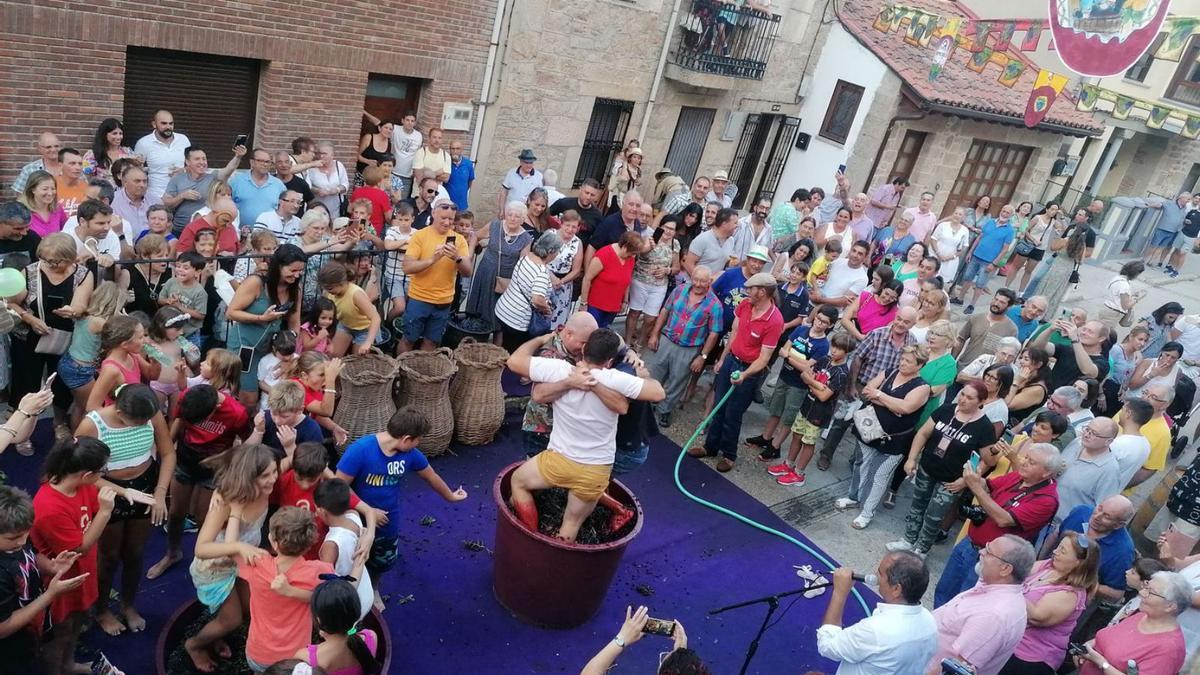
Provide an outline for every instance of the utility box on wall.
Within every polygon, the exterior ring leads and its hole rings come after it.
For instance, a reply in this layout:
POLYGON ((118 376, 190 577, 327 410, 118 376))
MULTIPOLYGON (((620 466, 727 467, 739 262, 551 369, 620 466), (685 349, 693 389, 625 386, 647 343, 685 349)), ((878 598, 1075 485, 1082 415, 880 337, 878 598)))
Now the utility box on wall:
POLYGON ((443 107, 443 111, 441 121, 441 127, 446 130, 451 131, 470 131, 473 114, 473 107, 471 104, 457 103, 446 103, 443 107))

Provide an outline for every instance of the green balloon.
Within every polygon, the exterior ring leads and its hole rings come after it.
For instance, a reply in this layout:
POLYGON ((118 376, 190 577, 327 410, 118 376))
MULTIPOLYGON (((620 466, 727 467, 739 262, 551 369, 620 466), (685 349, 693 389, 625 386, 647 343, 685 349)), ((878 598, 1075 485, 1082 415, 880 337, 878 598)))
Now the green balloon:
POLYGON ((25 289, 26 284, 24 275, 20 270, 8 268, 0 269, 0 298, 5 298, 13 296, 25 289))

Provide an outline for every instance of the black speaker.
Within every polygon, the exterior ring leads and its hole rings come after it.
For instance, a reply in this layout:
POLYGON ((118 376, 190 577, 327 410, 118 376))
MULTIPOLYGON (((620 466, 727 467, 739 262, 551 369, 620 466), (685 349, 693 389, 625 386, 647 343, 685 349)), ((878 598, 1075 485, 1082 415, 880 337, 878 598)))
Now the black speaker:
POLYGON ((808 147, 811 140, 811 135, 803 132, 798 132, 795 147, 801 150, 807 150, 808 147))

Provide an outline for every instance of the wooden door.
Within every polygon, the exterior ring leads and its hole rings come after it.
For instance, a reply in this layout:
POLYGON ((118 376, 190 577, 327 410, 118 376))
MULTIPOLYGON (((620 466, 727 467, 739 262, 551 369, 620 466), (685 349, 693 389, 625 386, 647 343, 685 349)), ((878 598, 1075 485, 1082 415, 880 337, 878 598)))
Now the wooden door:
POLYGON ((1003 205, 1012 200, 1033 151, 1031 147, 975 140, 968 151, 950 194, 943 208, 942 216, 947 215, 959 206, 970 207, 978 197, 986 194, 991 196, 991 212, 994 216, 1003 205))

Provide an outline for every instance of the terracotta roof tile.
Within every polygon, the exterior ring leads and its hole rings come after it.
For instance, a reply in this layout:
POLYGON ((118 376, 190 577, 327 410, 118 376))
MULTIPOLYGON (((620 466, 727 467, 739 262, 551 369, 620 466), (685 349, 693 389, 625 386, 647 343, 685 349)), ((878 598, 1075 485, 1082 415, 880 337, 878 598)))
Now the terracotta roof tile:
MULTIPOLYGON (((1008 118, 1023 126, 1024 111, 1038 73, 1036 65, 1029 64, 1011 89, 998 82, 1000 67, 990 63, 981 74, 969 70, 966 64, 971 53, 960 46, 955 49, 938 79, 931 83, 928 76, 934 52, 932 48, 911 45, 905 41, 903 31, 885 33, 875 30, 872 25, 885 0, 862 0, 841 4, 839 18, 848 31, 887 65, 920 97, 931 103, 1008 118)), ((1073 102, 1064 95, 1059 96, 1042 122, 1077 130, 1081 133, 1095 135, 1103 132, 1103 127, 1089 114, 1076 110, 1073 102)), ((959 15, 959 9, 954 3, 938 0, 905 0, 905 4, 945 16, 959 15)), ((1012 57, 1021 58, 1014 48, 1007 53, 1012 57)), ((994 44, 994 35, 988 44, 994 44)))

